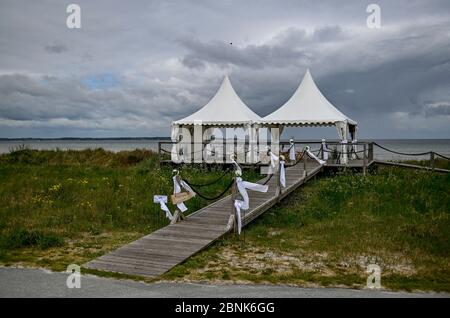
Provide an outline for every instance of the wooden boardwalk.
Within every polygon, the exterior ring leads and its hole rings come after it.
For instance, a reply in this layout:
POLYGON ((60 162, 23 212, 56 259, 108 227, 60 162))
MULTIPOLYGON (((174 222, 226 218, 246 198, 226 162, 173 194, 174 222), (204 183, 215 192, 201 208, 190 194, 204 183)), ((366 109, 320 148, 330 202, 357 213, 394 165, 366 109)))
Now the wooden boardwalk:
MULTIPOLYGON (((120 273, 150 277, 157 277, 206 247, 227 233, 227 223, 230 215, 232 203, 229 195, 195 212, 177 224, 169 225, 100 257, 86 264, 87 268, 120 273)), ((250 205, 249 210, 243 211, 243 227, 266 211, 290 193, 319 172, 322 168, 319 164, 313 161, 306 161, 306 177, 302 163, 286 168, 286 186, 278 197, 276 193, 276 178, 274 177, 268 182, 269 188, 267 193, 249 191, 250 205)), ((263 178, 259 183, 265 182, 263 178)))

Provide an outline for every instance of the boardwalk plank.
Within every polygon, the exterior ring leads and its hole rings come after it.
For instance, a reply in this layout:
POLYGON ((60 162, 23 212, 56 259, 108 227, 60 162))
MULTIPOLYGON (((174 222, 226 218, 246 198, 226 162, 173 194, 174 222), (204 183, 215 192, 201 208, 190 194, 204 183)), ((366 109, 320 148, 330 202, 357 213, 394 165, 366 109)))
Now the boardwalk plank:
MULTIPOLYGON (((184 220, 176 224, 169 225, 87 263, 85 267, 101 270, 151 277, 155 277, 164 273, 215 241, 227 232, 226 226, 231 212, 231 195, 228 196, 190 215, 184 220)), ((243 211, 243 225, 250 223, 282 198, 287 195, 309 179, 322 168, 315 163, 308 160, 307 166, 308 176, 304 179, 303 164, 286 168, 286 177, 287 187, 283 189, 279 198, 275 196, 276 178, 272 178, 268 183, 269 189, 268 193, 249 192, 250 204, 249 210, 243 211)), ((264 183, 268 179, 266 177, 257 183, 264 183)))

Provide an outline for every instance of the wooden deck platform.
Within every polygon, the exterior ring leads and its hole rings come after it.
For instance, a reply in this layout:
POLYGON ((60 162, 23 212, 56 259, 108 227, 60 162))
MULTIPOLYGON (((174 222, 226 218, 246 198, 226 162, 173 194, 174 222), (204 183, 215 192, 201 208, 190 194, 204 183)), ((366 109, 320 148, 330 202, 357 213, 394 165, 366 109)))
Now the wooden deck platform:
MULTIPOLYGON (((131 243, 98 258, 86 264, 85 267, 93 269, 150 277, 157 277, 206 247, 222 236, 227 233, 227 226, 232 204, 230 195, 229 195, 195 212, 179 223, 164 227, 131 243)), ((308 161, 306 165, 306 176, 302 164, 286 168, 286 186, 278 197, 276 193, 276 178, 272 178, 268 183, 269 189, 267 193, 261 193, 249 191, 250 209, 243 213, 243 226, 245 226, 315 175, 322 170, 322 166, 312 161, 308 161)), ((261 183, 266 180, 262 178, 261 183)))

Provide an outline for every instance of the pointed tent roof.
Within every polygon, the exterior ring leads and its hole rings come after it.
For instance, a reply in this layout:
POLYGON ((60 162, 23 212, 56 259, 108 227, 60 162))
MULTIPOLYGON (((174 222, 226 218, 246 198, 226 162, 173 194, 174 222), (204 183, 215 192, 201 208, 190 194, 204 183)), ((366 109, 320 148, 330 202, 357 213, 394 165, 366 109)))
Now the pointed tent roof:
POLYGON ((225 76, 220 87, 212 99, 204 106, 193 114, 182 119, 173 122, 173 125, 195 125, 199 124, 206 125, 234 125, 245 124, 258 121, 262 118, 252 111, 239 97, 236 93, 231 84, 228 76, 225 76))
POLYGON ((263 118, 260 122, 270 124, 301 125, 332 125, 338 122, 347 122, 352 125, 356 125, 357 123, 342 113, 325 98, 316 85, 308 69, 305 74, 303 79, 296 91, 288 101, 277 110, 263 118))

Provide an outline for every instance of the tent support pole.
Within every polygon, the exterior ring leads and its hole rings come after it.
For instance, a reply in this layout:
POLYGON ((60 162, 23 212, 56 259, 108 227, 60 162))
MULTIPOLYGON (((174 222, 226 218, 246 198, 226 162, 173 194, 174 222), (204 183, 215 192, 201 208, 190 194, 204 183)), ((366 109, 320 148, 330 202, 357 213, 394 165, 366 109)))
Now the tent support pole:
POLYGON ((363 175, 366 176, 367 164, 367 157, 366 153, 367 149, 367 143, 364 143, 363 160, 363 175))
POLYGON ((434 172, 435 168, 435 155, 433 151, 431 151, 430 154, 430 166, 432 171, 434 172))

